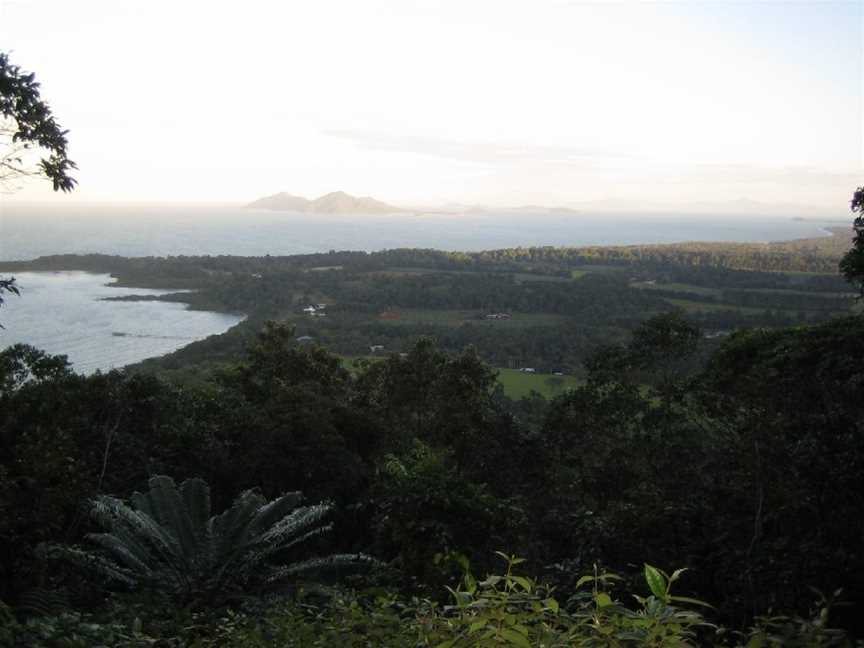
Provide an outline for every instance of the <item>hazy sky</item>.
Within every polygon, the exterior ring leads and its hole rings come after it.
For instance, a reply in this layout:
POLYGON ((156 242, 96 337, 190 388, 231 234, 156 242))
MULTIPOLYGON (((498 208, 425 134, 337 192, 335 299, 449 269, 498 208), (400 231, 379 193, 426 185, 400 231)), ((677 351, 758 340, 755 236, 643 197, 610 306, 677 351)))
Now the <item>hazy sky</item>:
MULTIPOLYGON (((166 201, 246 201, 278 191, 314 196, 337 189, 406 204, 454 201, 499 204, 567 204, 606 199, 651 203, 749 199, 845 209, 854 187, 863 183, 864 2, 584 2, 561 0, 490 1, 250 0, 0 0, 0 45, 19 66, 35 72, 61 124, 70 130, 71 154, 80 166, 77 200, 166 201)), ((45 183, 17 192, 15 200, 45 198, 45 183)))

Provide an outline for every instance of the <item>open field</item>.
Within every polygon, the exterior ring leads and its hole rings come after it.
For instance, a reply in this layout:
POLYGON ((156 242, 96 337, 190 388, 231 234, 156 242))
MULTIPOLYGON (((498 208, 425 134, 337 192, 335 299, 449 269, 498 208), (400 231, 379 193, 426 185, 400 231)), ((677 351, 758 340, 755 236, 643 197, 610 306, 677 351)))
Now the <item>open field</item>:
POLYGON ((514 282, 518 284, 526 282, 542 282, 565 283, 571 281, 573 277, 565 277, 550 275, 546 275, 527 273, 514 273, 513 276, 514 282))
MULTIPOLYGON (((633 288, 652 290, 661 290, 696 294, 715 297, 721 297, 724 289, 718 288, 713 288, 691 284, 674 282, 663 283, 634 282, 629 285, 633 288)), ((849 298, 854 297, 854 292, 835 292, 798 290, 787 288, 742 288, 733 290, 750 293, 765 294, 793 295, 816 296, 830 298, 849 298)))
POLYGON ((722 290, 718 288, 711 288, 683 283, 660 283, 638 282, 634 282, 629 285, 633 288, 652 290, 663 290, 696 294, 710 296, 718 296, 722 294, 722 290))
POLYGON ((565 390, 574 388, 579 385, 579 380, 573 376, 555 376, 551 374, 525 373, 515 369, 498 369, 498 380, 503 387, 505 395, 513 399, 518 399, 529 395, 531 391, 535 391, 548 398, 554 397, 565 390))
MULTIPOLYGON (((547 398, 552 398, 565 390, 577 387, 580 383, 579 379, 574 376, 555 376, 551 374, 533 373, 524 373, 516 369, 496 368, 498 381, 503 387, 505 395, 513 399, 517 399, 528 396, 531 391, 535 391, 547 398)), ((388 357, 386 354, 370 356, 340 356, 343 366, 353 372, 355 361, 362 360, 374 363, 384 360, 388 357)))
POLYGON ((735 311, 747 314, 761 314, 765 312, 766 308, 749 307, 723 303, 708 303, 704 302, 673 298, 666 298, 665 301, 688 312, 706 312, 735 311))

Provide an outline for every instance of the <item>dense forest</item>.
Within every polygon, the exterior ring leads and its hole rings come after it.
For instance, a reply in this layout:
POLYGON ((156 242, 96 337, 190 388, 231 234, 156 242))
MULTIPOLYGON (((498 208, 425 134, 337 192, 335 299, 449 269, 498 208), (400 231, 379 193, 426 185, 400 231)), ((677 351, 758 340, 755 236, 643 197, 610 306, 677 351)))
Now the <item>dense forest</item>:
MULTIPOLYGON (((248 314, 236 329, 137 367, 83 376, 64 359, 21 344, 0 351, 0 645, 69 646, 769 646, 844 646, 860 635, 864 579, 864 319, 854 312, 851 286, 827 268, 841 259, 812 243, 760 246, 687 245, 577 250, 543 248, 467 254, 414 250, 275 258, 182 258, 54 257, 0 267, 0 271, 58 268, 112 272, 124 285, 193 288, 198 292, 165 297, 248 314), (512 360, 580 374, 578 387, 511 400, 496 383, 496 368, 512 360), (361 351, 372 343, 387 349, 374 358, 361 351), (320 305, 326 317, 302 312, 310 304, 320 305)), ((845 276, 860 288, 864 223, 857 219, 853 249, 842 259, 845 276)))

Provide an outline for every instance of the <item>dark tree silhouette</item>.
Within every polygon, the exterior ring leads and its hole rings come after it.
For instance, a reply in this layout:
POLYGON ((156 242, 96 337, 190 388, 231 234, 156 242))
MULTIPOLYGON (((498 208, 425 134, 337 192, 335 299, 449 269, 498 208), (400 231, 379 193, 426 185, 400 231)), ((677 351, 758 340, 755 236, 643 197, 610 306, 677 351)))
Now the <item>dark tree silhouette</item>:
MULTIPOLYGON (((69 173, 78 166, 67 157, 67 131, 62 130, 52 114, 50 107, 40 96, 40 84, 35 81, 35 75, 21 70, 19 66, 10 63, 6 53, 0 51, 0 188, 14 178, 43 175, 51 181, 55 191, 71 192, 77 182, 69 173), (35 169, 30 167, 25 157, 32 150, 42 151, 43 156, 35 169)), ((13 278, 0 278, 0 305, 3 305, 3 293, 20 294, 13 278)))
POLYGON ((8 61, 8 54, 0 52, 0 133, 3 138, 0 150, 0 182, 17 177, 32 175, 43 175, 53 182, 54 191, 70 192, 77 182, 69 173, 77 167, 67 156, 67 131, 62 130, 52 114, 50 107, 40 96, 39 85, 33 73, 27 73, 8 61), (40 150, 44 155, 35 170, 28 167, 24 156, 32 149, 40 150))
POLYGON ((858 187, 853 196, 850 206, 853 213, 857 214, 853 224, 855 235, 853 241, 853 247, 848 251, 840 262, 839 268, 848 281, 856 285, 861 297, 864 297, 864 187, 858 187))

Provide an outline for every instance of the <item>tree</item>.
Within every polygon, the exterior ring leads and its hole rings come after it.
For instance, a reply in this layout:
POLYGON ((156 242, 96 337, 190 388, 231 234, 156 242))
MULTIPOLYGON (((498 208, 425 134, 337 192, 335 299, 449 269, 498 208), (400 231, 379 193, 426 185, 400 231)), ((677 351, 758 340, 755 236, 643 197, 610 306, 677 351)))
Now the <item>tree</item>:
MULTIPOLYGON (((34 73, 25 73, 17 66, 10 63, 6 53, 0 52, 0 190, 17 178, 43 175, 53 182, 54 191, 71 192, 77 182, 69 173, 78 166, 67 157, 67 131, 62 130, 52 114, 50 107, 40 96, 40 84, 36 82, 34 73), (45 155, 34 169, 29 167, 26 155, 34 149, 42 151, 45 155)), ((0 305, 3 305, 3 293, 20 294, 13 278, 0 278, 0 305)))
POLYGON ((52 114, 50 107, 40 96, 40 84, 36 82, 34 73, 25 73, 16 65, 10 63, 7 54, 0 51, 0 126, 0 185, 5 184, 15 178, 26 176, 43 175, 51 181, 55 191, 69 192, 75 188, 76 180, 69 174, 77 165, 67 157, 67 131, 62 130, 52 114), (41 150, 44 155, 35 170, 28 167, 25 155, 33 149, 41 150))
POLYGON ((218 596, 240 591, 247 585, 255 583, 264 585, 284 580, 310 570, 372 562, 362 554, 339 554, 278 565, 270 562, 276 554, 284 556, 287 551, 330 530, 333 525, 321 523, 331 510, 327 504, 299 506, 302 496, 299 492, 287 493, 271 501, 250 490, 240 494, 229 509, 217 516, 211 516, 209 486, 201 479, 188 479, 178 487, 170 477, 155 476, 150 479, 148 493, 133 493, 130 505, 114 497, 100 494, 90 502, 90 513, 94 520, 109 532, 88 535, 88 539, 102 549, 102 553, 92 553, 72 547, 56 546, 46 549, 47 555, 69 560, 93 575, 132 586, 140 585, 184 597, 201 595, 218 596))
MULTIPOLYGON (((4 302, 3 292, 6 292, 11 294, 20 295, 19 290, 15 282, 15 277, 11 277, 9 278, 0 278, 0 307, 4 302)), ((0 328, 3 328, 1 324, 0 328)))
POLYGON ((858 187, 851 201, 850 208, 853 213, 858 214, 854 221, 853 226, 855 233, 853 240, 853 246, 844 256, 839 265, 841 271, 849 282, 855 284, 861 297, 864 297, 864 187, 858 187))

